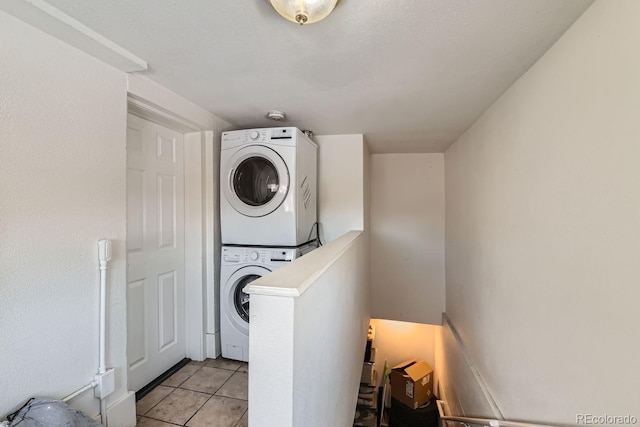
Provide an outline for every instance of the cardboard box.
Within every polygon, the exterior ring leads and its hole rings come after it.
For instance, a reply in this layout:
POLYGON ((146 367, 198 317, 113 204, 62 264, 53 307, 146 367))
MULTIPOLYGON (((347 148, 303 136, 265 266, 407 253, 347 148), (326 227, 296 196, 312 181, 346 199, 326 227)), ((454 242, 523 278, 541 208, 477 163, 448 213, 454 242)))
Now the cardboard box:
POLYGON ((393 367, 390 374, 391 388, 391 396, 410 408, 415 409, 427 403, 433 395, 433 369, 425 362, 420 360, 410 359, 393 367))

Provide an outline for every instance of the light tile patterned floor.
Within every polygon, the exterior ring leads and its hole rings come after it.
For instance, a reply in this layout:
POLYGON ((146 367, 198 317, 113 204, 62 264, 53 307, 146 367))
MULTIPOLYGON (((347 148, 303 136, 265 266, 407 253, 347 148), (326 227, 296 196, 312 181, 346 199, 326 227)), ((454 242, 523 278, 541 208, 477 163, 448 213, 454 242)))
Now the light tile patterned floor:
POLYGON ((172 427, 176 426, 203 427, 248 427, 248 364, 226 359, 219 358, 198 362, 190 362, 137 402, 138 427, 172 427))

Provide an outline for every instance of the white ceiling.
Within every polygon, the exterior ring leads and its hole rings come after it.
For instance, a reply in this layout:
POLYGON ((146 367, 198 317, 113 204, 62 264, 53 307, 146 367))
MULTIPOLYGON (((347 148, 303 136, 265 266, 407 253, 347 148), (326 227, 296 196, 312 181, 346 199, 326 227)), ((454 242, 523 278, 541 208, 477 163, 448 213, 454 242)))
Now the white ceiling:
POLYGON ((445 149, 502 93, 547 50, 593 1, 585 0, 343 0, 326 20, 307 26, 298 26, 279 17, 266 0, 47 0, 51 4, 149 63, 149 69, 144 74, 241 128, 278 125, 264 118, 268 109, 284 110, 290 119, 285 123, 322 134, 364 133, 373 152, 439 152, 445 149))

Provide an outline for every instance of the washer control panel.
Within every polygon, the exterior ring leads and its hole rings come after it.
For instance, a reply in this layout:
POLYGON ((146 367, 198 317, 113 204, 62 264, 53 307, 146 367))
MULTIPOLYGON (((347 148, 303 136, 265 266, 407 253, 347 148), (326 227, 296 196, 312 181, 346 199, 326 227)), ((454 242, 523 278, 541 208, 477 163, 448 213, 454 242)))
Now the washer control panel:
POLYGON ((251 264, 268 264, 276 262, 292 262, 295 258, 305 254, 300 249, 290 248, 265 248, 253 247, 249 248, 243 247, 223 247, 222 254, 222 259, 224 263, 251 264))
POLYGON ((223 247, 222 258, 224 263, 266 263, 268 260, 267 255, 268 251, 266 249, 258 248, 227 247, 223 247))

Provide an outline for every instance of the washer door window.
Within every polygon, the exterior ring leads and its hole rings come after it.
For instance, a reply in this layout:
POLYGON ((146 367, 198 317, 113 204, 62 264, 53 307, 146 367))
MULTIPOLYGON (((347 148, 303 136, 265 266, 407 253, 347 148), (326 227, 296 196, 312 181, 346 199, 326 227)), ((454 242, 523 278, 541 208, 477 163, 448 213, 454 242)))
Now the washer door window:
POLYGON ((228 185, 224 186, 226 198, 236 211, 246 216, 255 217, 265 216, 276 210, 285 200, 289 187, 289 175, 287 167, 283 159, 273 150, 267 147, 259 145, 250 145, 236 152, 230 159, 227 165, 228 175, 228 185))
POLYGON ((235 328, 243 333, 248 335, 249 331, 250 300, 249 295, 243 292, 244 287, 259 278, 271 272, 269 269, 258 266, 247 266, 235 271, 229 278, 225 284, 222 297, 226 299, 226 315, 235 328))
POLYGON ((237 313, 241 319, 248 323, 250 310, 249 303, 249 294, 246 294, 243 290, 245 286, 262 276, 258 275, 252 274, 245 276, 234 285, 235 288, 233 292, 234 296, 234 306, 237 313))

